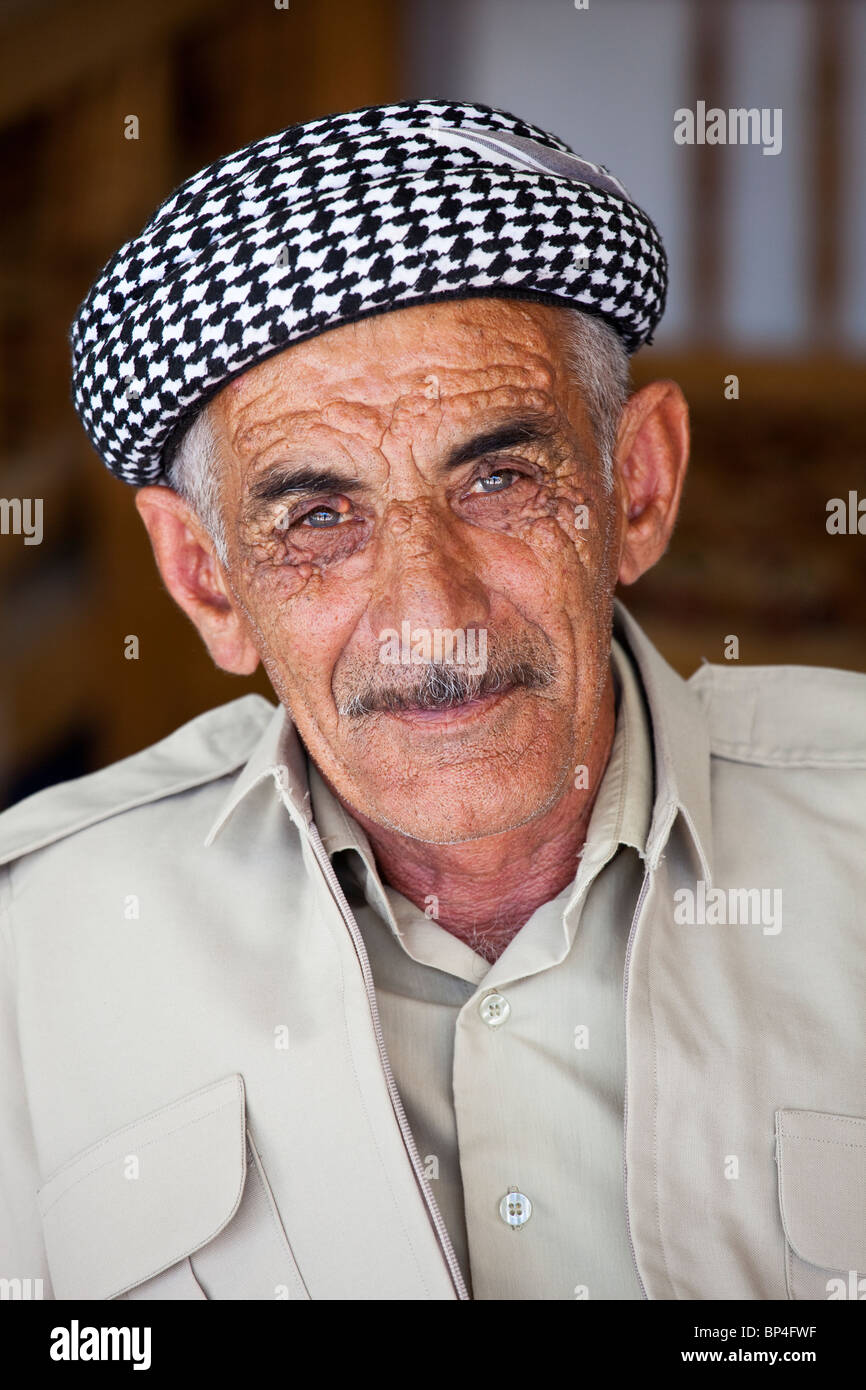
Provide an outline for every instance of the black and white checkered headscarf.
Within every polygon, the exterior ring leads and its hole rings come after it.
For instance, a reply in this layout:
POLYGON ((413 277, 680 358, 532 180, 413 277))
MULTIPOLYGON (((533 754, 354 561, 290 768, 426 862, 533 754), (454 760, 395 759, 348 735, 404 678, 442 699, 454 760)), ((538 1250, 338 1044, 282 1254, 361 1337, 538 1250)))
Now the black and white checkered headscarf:
POLYGON ((579 159, 560 139, 505 112, 477 104, 426 100, 367 108, 296 125, 221 159, 188 180, 162 204, 141 232, 114 255, 82 304, 71 328, 74 403, 89 437, 111 472, 137 486, 163 478, 167 454, 200 407, 228 381, 275 352, 341 324, 387 310, 457 297, 503 296, 571 306, 601 317, 619 333, 630 353, 649 340, 663 312, 667 284, 665 252, 654 224, 604 168, 579 159))

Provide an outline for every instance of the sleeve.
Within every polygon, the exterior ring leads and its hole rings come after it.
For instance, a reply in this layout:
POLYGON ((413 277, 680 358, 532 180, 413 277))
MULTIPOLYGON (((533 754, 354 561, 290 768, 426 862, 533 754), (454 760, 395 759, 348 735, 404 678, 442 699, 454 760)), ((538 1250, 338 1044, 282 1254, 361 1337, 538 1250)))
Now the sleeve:
POLYGON ((43 1240, 37 1193, 40 1182, 23 1068, 18 1027, 16 997, 16 963, 11 917, 11 866, 0 867, 0 1299, 52 1299, 53 1295, 43 1240))

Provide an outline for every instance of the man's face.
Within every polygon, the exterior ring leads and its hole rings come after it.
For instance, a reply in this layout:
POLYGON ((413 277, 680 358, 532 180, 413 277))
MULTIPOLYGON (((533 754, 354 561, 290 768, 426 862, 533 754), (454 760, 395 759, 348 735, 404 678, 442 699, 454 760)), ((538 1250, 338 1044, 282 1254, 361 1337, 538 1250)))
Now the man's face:
POLYGON ((246 373, 219 393, 210 410, 222 451, 221 503, 227 531, 228 581, 276 692, 290 711, 310 755, 342 798, 363 816, 425 842, 452 843, 506 831, 540 815, 556 801, 588 756, 608 675, 609 635, 623 516, 618 486, 609 491, 579 389, 564 360, 566 311, 546 306, 476 299, 412 308, 363 320, 294 346, 246 373), (449 656, 451 685, 438 686, 420 660, 449 656))

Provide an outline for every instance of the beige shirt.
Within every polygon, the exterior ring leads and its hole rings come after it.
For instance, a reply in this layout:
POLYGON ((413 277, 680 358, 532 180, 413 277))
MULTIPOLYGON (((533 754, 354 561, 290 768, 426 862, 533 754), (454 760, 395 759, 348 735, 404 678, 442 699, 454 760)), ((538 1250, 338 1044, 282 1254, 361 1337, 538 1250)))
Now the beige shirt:
MULTIPOLYGON (((640 861, 626 840, 632 797, 609 803, 619 830, 591 836, 572 895, 586 902, 579 924, 549 903, 468 998, 426 1010, 375 965, 389 1040, 423 1151, 419 1157, 385 1053, 368 950, 312 819, 306 756, 290 720, 261 697, 248 696, 202 715, 158 744, 93 775, 40 792, 0 816, 0 1282, 24 1299, 455 1300, 466 1295, 436 1193, 456 1234, 446 1134, 456 1135, 474 1296, 521 1286, 601 1297, 626 1270, 619 1149, 624 1128, 626 1212, 642 1293, 654 1300, 857 1298, 866 1275, 866 1101, 863 921, 866 890, 866 678, 842 671, 705 665, 686 683, 671 669, 620 604, 614 631, 637 669, 651 724, 654 796, 639 895, 608 885, 618 860, 640 861), (403 1062, 391 1015, 415 1009, 433 1042, 403 1062), (531 1219, 513 1231, 498 1216, 500 1196, 515 1184, 534 1202, 531 1219), (496 982, 512 1011, 493 1031, 479 1018, 476 1001, 496 982), (615 1023, 623 938, 631 920, 625 967, 625 1117, 620 1112, 624 1050, 615 1023), (455 1059, 441 1068, 436 1045, 439 1013, 455 1059), (589 1027, 589 1049, 572 1047, 577 1026, 589 1027), (439 1158, 439 1178, 424 1177, 426 1156, 439 1158)), ((382 910, 364 929, 425 987, 472 988, 460 974, 410 960, 382 910)), ((337 807, 339 835, 360 835, 337 807)), ((630 747, 622 789, 632 786, 630 747)))
POLYGON ((626 942, 644 874, 643 859, 653 800, 651 733, 638 680, 623 647, 613 642, 613 663, 618 705, 614 743, 592 813, 579 871, 569 886, 534 912, 493 966, 395 890, 381 883, 366 835, 341 807, 315 770, 310 768, 311 805, 316 822, 363 935, 372 970, 387 1049, 404 1106, 463 1273, 475 1299, 641 1298, 628 1239, 623 1175, 624 1031, 622 988, 626 942), (521 1226, 508 1226, 500 1213, 500 1202, 512 1186, 530 1200, 532 1213, 521 1226))

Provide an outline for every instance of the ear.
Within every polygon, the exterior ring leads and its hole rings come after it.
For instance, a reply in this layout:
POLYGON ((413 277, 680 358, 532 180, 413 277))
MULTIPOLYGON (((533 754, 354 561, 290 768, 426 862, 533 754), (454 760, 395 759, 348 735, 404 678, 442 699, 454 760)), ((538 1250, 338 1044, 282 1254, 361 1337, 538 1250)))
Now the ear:
POLYGON ((136 494, 136 506, 148 532, 159 571, 171 596, 196 626, 214 661, 219 667, 234 674, 251 675, 259 665, 259 656, 250 634, 249 627, 230 590, 210 537, 197 516, 180 495, 167 486, 142 487, 136 494))
POLYGON ((689 423, 687 402, 679 386, 674 381, 656 381, 634 393, 624 407, 617 440, 615 472, 622 496, 624 524, 618 581, 630 585, 656 563, 665 552, 676 521, 689 455, 689 423))

